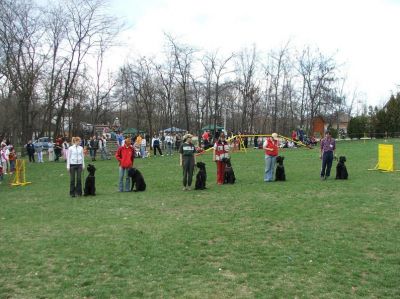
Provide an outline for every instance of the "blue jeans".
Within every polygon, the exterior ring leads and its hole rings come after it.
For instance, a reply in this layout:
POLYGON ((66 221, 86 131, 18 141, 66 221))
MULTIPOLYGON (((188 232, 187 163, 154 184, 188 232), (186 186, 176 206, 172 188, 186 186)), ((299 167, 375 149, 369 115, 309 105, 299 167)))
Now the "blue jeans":
POLYGON ((172 149, 172 143, 167 143, 167 155, 172 155, 173 154, 172 149))
POLYGON ((119 191, 122 192, 124 191, 123 180, 123 179, 126 174, 125 183, 125 190, 126 192, 130 191, 130 179, 128 176, 128 172, 130 168, 125 168, 119 167, 119 191))
POLYGON ((141 146, 140 148, 141 158, 146 158, 145 155, 146 151, 146 147, 145 146, 141 146))
POLYGON ((333 153, 332 151, 328 151, 323 153, 322 162, 321 173, 321 177, 329 177, 332 165, 333 159, 333 153))
POLYGON ((265 155, 265 171, 264 180, 265 182, 269 182, 273 180, 273 175, 275 167, 276 160, 276 156, 273 156, 265 155))

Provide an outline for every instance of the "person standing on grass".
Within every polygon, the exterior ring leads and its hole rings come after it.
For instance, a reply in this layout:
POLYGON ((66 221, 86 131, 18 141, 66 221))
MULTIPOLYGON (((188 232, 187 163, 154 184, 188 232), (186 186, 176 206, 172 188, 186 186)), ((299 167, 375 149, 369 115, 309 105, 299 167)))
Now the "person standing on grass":
POLYGON ((125 144, 118 148, 118 149, 115 155, 116 159, 119 161, 119 192, 123 192, 124 190, 124 186, 123 182, 124 176, 126 176, 125 181, 125 191, 128 192, 130 191, 130 179, 128 176, 128 171, 133 167, 134 159, 134 152, 135 152, 133 147, 131 144, 131 140, 130 138, 126 138, 124 143, 125 144))
POLYGON ((165 138, 165 142, 167 147, 167 155, 173 155, 173 139, 170 133, 169 132, 165 138))
POLYGON ((10 174, 13 174, 15 172, 16 162, 17 156, 14 147, 11 145, 9 148, 9 170, 10 174))
POLYGON ((276 160, 277 154, 278 156, 279 145, 279 141, 278 134, 276 133, 272 133, 270 138, 266 138, 266 139, 263 145, 263 149, 265 150, 265 167, 264 182, 272 182, 273 180, 273 176, 275 168, 276 160))
POLYGON ((141 158, 146 158, 147 155, 146 150, 147 143, 146 138, 142 136, 141 142, 140 145, 140 150, 141 158))
POLYGON ((321 141, 320 150, 320 159, 322 160, 322 164, 320 176, 321 180, 325 180, 329 178, 333 160, 335 156, 336 144, 336 143, 335 139, 331 137, 331 133, 328 131, 326 131, 325 136, 321 141))
POLYGON ((110 160, 110 157, 108 155, 107 144, 107 140, 105 136, 101 136, 99 140, 99 148, 101 152, 101 159, 104 160, 110 160))
POLYGON ((43 163, 43 146, 39 143, 36 148, 37 155, 38 161, 36 162, 40 163, 43 163))
POLYGON ((66 137, 63 141, 63 149, 62 147, 63 157, 65 161, 67 161, 68 155, 68 151, 69 145, 66 137))
POLYGON ((228 143, 225 138, 225 133, 221 132, 218 139, 214 145, 213 157, 213 161, 216 162, 217 168, 217 184, 221 186, 224 182, 225 163, 223 161, 224 158, 229 158, 229 151, 230 147, 228 143))
POLYGON ((85 167, 83 146, 80 146, 81 141, 80 137, 72 137, 72 145, 68 148, 67 165, 67 169, 70 174, 70 196, 73 197, 78 196, 82 196, 82 180, 81 175, 84 168, 85 167))
POLYGON ((160 146, 160 140, 159 136, 155 135, 154 136, 152 139, 152 141, 151 145, 154 151, 154 156, 156 156, 156 155, 157 149, 158 151, 161 157, 162 156, 163 156, 160 146))
POLYGON ((35 162, 35 158, 34 156, 35 150, 34 145, 33 145, 31 140, 29 140, 25 147, 26 147, 27 152, 29 157, 29 162, 35 162))
POLYGON ((191 188, 192 181, 193 177, 194 166, 196 162, 195 155, 196 150, 195 147, 192 142, 192 137, 194 137, 190 134, 186 134, 183 138, 183 143, 180 147, 179 149, 180 157, 180 165, 183 169, 183 190, 190 190, 191 188))

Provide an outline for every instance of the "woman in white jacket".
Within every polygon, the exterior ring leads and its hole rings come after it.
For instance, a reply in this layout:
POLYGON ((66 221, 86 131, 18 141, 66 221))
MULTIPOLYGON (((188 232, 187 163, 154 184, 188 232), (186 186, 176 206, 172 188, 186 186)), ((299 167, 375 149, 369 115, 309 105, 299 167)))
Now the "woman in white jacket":
POLYGON ((72 137, 72 146, 70 146, 68 150, 67 163, 67 169, 70 174, 70 196, 73 197, 82 195, 82 181, 81 177, 82 171, 85 167, 84 158, 84 154, 83 149, 80 145, 81 141, 80 137, 72 137))

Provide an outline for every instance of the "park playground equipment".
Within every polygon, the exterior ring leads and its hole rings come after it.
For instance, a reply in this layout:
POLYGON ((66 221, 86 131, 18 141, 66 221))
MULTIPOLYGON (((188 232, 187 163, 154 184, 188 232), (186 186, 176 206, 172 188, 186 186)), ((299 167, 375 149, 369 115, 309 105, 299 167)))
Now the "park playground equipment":
POLYGON ((395 170, 394 155, 394 146, 391 144, 379 144, 378 147, 378 162, 375 167, 376 168, 370 169, 367 170, 379 170, 385 172, 391 172, 398 171, 400 170, 395 170))
POLYGON ((11 186, 24 186, 30 184, 31 184, 31 182, 27 182, 26 179, 26 173, 25 160, 16 159, 16 165, 15 172, 14 172, 11 184, 11 186))

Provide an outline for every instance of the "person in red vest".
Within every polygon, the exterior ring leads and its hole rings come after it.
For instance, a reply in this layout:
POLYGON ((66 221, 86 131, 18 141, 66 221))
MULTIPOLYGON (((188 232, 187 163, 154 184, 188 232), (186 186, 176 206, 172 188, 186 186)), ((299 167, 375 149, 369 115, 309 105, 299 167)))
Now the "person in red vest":
POLYGON ((273 177, 277 154, 278 156, 279 142, 278 133, 272 133, 271 137, 266 139, 264 143, 263 148, 265 151, 265 169, 264 182, 269 182, 273 181, 273 177))
POLYGON ((118 148, 118 149, 115 156, 118 161, 119 161, 119 192, 124 192, 123 179, 125 175, 126 177, 125 188, 126 193, 130 191, 130 178, 128 177, 128 173, 129 169, 133 167, 134 157, 134 149, 132 145, 131 144, 131 140, 130 138, 126 138, 124 144, 118 148))
POLYGON ((225 139, 225 133, 221 132, 218 139, 214 145, 213 159, 217 164, 217 184, 221 186, 224 182, 225 163, 221 160, 224 158, 229 158, 229 151, 230 147, 228 143, 225 139))
POLYGON ((297 132, 294 130, 293 129, 291 136, 291 137, 294 142, 297 141, 297 132))

